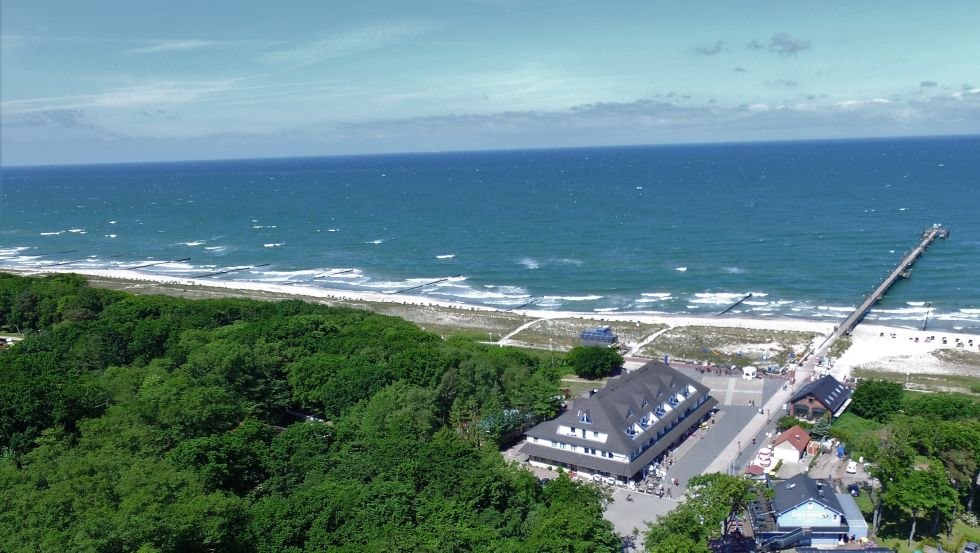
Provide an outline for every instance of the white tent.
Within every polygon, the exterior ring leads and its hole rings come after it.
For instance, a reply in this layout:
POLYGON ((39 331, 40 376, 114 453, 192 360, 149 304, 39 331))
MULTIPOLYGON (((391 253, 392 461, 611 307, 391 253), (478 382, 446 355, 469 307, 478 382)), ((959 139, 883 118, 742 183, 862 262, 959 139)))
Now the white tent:
POLYGON ((755 378, 757 373, 757 369, 752 366, 746 366, 742 368, 743 374, 743 380, 751 380, 755 378))

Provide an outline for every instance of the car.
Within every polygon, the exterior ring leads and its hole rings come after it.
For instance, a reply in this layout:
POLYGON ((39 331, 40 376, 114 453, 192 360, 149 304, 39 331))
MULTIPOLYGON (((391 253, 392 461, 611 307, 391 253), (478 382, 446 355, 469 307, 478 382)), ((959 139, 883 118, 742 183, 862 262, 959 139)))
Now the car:
POLYGON ((857 471, 857 462, 852 460, 847 462, 846 468, 846 472, 849 474, 855 474, 857 471))
POLYGON ((852 483, 847 486, 848 491, 851 496, 856 497, 860 495, 860 486, 856 483, 852 483))
POLYGON ((967 542, 963 548, 961 553, 978 553, 980 550, 980 546, 975 542, 967 542))

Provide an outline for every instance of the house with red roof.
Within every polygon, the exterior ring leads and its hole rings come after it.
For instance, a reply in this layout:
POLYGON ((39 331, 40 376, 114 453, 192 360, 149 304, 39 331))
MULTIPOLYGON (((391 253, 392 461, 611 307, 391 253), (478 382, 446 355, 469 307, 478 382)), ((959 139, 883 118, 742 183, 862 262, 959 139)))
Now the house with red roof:
POLYGON ((772 455, 774 459, 781 460, 786 463, 791 462, 799 462, 802 458, 806 450, 807 445, 810 440, 809 434, 799 425, 796 425, 777 436, 773 443, 772 450, 772 455))

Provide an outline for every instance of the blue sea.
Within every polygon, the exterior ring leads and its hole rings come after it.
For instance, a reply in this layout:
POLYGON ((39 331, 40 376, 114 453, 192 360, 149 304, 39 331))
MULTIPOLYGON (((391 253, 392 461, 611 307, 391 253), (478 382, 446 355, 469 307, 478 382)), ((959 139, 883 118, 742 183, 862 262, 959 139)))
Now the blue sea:
POLYGON ((392 292, 456 276, 410 293, 507 309, 534 301, 530 308, 616 313, 635 312, 714 314, 745 294, 754 295, 733 311, 740 316, 842 320, 918 240, 922 230, 939 222, 952 230, 949 240, 936 242, 916 264, 909 280, 899 282, 875 308, 868 319, 895 326, 920 327, 928 310, 930 327, 977 332, 980 322, 980 137, 634 147, 15 168, 4 168, 0 196, 0 267, 127 268, 156 261, 188 260, 136 269, 151 274, 190 276, 240 269, 203 278, 291 283, 328 288, 392 292))

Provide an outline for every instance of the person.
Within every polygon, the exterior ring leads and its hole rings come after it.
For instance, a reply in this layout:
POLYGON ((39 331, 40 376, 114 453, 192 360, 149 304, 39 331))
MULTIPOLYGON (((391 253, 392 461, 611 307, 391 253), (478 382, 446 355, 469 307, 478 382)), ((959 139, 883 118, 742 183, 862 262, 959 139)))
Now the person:
POLYGON ((632 493, 628 493, 628 495, 626 497, 626 501, 630 502, 633 501, 631 494, 632 493))

